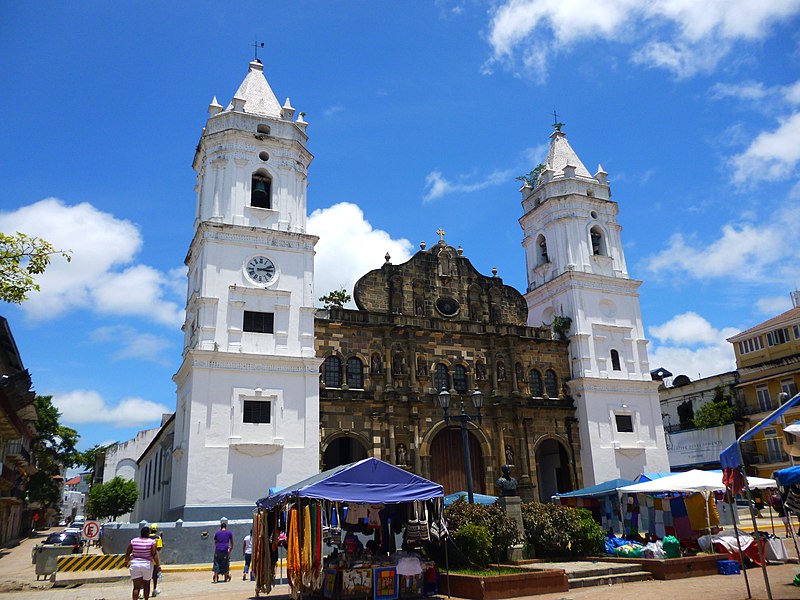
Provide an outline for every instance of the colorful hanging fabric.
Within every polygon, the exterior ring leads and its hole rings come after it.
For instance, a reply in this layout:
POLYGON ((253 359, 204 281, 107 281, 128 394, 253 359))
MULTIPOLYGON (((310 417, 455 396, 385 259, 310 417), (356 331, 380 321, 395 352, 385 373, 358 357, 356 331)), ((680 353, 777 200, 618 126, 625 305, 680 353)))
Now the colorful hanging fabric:
POLYGON ((313 532, 311 526, 311 512, 310 507, 307 503, 303 508, 303 516, 301 542, 302 543, 301 552, 301 565, 302 583, 305 588, 310 589, 312 585, 312 547, 311 542, 313 532))
POLYGON ((301 562, 298 513, 297 508, 292 508, 289 513, 289 522, 287 540, 287 576, 291 593, 293 598, 297 598, 300 592, 301 576, 301 562))

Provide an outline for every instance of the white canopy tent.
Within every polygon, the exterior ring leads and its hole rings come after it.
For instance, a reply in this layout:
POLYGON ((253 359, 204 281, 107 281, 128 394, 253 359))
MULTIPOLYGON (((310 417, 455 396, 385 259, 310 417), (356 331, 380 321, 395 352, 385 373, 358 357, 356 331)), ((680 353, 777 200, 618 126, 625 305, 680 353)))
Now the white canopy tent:
MULTIPOLYGON (((620 497, 623 493, 643 493, 647 494, 670 493, 701 493, 707 500, 711 492, 720 491, 725 491, 726 487, 722 480, 723 475, 721 471, 705 471, 694 469, 689 471, 679 473, 645 482, 619 488, 620 497)), ((749 476, 748 481, 751 489, 765 489, 777 487, 776 480, 749 476)), ((708 506, 706 501, 706 520, 710 532, 710 516, 708 512, 708 506)), ((621 510, 625 503, 620 502, 621 510)))
MULTIPOLYGON (((650 493, 648 494, 675 492, 691 492, 702 493, 706 498, 712 491, 725 491, 726 487, 722 481, 722 471, 704 471, 695 469, 683 472, 649 481, 619 488, 619 493, 650 493)), ((778 487, 773 479, 753 477, 748 477, 748 483, 751 489, 765 489, 778 487)))

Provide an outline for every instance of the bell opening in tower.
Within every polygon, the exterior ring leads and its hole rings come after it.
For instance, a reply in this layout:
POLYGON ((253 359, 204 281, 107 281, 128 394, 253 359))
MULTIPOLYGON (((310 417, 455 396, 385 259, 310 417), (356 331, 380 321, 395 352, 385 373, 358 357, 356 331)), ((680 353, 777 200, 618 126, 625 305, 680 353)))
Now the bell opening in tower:
POLYGON ((251 207, 271 209, 271 178, 264 173, 258 172, 253 174, 251 184, 251 207))

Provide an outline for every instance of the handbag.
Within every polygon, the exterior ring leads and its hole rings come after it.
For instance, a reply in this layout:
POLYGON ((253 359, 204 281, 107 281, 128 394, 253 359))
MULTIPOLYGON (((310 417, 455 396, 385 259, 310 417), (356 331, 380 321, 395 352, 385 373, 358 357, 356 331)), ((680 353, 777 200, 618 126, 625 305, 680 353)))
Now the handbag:
POLYGON ((405 537, 406 541, 416 541, 420 539, 420 523, 417 510, 416 502, 412 502, 412 515, 406 526, 405 537))
POLYGON ((420 506, 418 522, 418 539, 424 541, 430 541, 430 533, 429 528, 427 507, 425 501, 419 501, 420 506))
POLYGON ((336 546, 341 546, 342 540, 342 535, 341 522, 338 510, 338 503, 334 503, 331 514, 330 523, 330 539, 329 544, 336 546))

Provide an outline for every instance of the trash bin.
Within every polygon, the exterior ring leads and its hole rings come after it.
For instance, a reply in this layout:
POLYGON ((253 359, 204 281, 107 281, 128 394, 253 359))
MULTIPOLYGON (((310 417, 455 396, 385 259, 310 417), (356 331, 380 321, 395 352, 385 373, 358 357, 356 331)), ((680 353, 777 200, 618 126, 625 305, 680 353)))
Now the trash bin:
POLYGON ((74 549, 70 546, 48 545, 35 546, 35 572, 38 580, 41 575, 48 576, 57 571, 57 561, 59 556, 71 555, 74 549))

